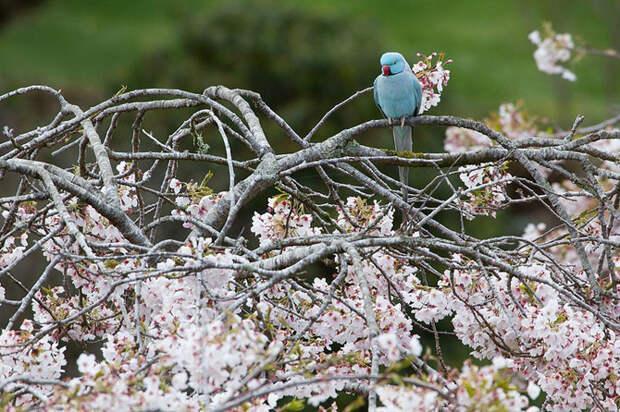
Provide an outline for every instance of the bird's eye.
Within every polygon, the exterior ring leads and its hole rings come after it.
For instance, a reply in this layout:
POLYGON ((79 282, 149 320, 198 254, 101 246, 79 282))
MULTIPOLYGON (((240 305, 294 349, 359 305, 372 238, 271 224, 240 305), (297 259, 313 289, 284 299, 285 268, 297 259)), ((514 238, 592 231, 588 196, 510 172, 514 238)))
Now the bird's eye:
POLYGON ((394 65, 396 64, 396 61, 395 61, 391 64, 394 65))

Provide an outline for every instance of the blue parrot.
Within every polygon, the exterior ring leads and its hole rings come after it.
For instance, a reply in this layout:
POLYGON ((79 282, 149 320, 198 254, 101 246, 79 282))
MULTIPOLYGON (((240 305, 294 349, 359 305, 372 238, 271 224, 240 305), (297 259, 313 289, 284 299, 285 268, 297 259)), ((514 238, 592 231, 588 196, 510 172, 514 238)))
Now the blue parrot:
MULTIPOLYGON (((382 55, 380 61, 382 72, 374 81, 374 101, 384 116, 388 118, 390 125, 396 119, 400 120, 400 126, 393 126, 393 133, 395 149, 399 152, 412 150, 412 128, 404 125, 405 117, 418 115, 421 106, 422 90, 420 83, 402 55, 396 52, 387 52, 382 55)), ((406 186, 408 182, 408 167, 399 167, 400 182, 406 186)), ((402 189, 405 200, 407 200, 407 189, 402 189)))

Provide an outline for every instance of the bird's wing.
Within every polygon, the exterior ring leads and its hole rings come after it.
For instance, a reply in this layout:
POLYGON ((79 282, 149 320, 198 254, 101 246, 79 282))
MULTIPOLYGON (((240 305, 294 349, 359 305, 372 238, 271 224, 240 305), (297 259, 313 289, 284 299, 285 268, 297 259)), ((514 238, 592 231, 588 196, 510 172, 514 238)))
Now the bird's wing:
POLYGON ((375 78, 373 85, 373 94, 375 103, 378 108, 384 117, 387 117, 383 111, 383 110, 379 101, 378 91, 377 84, 378 83, 377 80, 379 79, 379 75, 377 78, 375 78))
POLYGON ((413 77, 414 87, 415 103, 414 116, 418 115, 421 107, 422 97, 422 88, 420 83, 414 73, 413 77))

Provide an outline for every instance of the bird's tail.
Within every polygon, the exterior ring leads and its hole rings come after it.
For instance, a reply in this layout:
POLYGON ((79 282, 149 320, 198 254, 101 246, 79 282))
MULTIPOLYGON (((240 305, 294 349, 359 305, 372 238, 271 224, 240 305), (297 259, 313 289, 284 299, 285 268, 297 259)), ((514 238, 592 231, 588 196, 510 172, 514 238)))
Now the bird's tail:
MULTIPOLYGON (((396 151, 401 152, 405 151, 412 152, 412 127, 408 126, 393 126, 393 132, 394 142, 396 151)), ((407 201, 407 191, 406 187, 408 184, 409 167, 399 167, 399 175, 400 181, 405 187, 402 188, 402 192, 404 197, 404 200, 407 201)))

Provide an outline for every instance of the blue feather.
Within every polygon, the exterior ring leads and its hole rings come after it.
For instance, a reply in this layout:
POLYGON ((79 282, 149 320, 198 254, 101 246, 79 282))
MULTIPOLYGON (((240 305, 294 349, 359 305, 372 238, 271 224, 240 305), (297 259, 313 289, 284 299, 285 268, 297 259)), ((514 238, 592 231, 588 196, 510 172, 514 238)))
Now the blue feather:
MULTIPOLYGON (((374 82, 374 100, 384 116, 399 124, 402 118, 419 115, 421 103, 421 85, 405 59, 398 53, 390 52, 383 54, 380 60, 382 67, 382 74, 377 77, 374 82)), ((393 134, 396 151, 412 151, 412 131, 410 126, 393 126, 393 134)), ((403 185, 402 189, 405 200, 407 196, 408 172, 408 167, 399 167, 399 175, 400 181, 403 185)))

